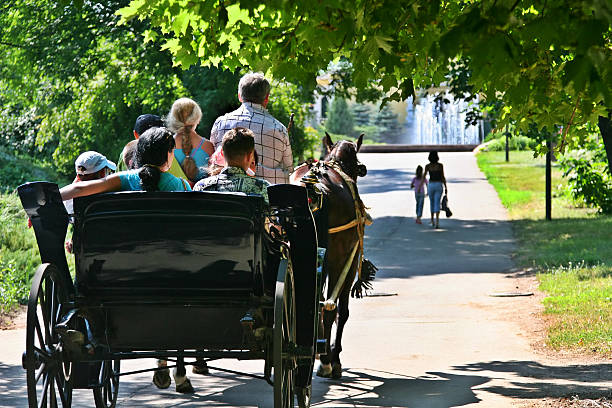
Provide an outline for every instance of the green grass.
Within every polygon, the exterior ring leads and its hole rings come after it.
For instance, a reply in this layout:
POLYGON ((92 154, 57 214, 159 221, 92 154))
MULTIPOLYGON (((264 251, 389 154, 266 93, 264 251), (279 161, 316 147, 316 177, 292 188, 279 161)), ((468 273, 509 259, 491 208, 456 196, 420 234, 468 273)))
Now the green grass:
MULTIPOLYGON (((545 215, 545 161, 543 157, 533 158, 533 153, 528 151, 511 151, 510 156, 510 162, 505 162, 505 152, 483 152, 477 155, 478 165, 485 174, 490 183, 495 187, 503 204, 507 208, 511 219, 543 219, 545 215)), ((565 181, 562 177, 562 172, 554 162, 551 173, 553 190, 552 211, 554 218, 571 218, 582 217, 596 213, 595 209, 579 208, 575 207, 573 201, 564 191, 565 181)))
POLYGON ((533 267, 537 271, 541 289, 549 295, 544 299, 545 311, 552 319, 548 340, 553 348, 579 348, 609 355, 612 350, 612 217, 597 215, 594 209, 576 207, 564 190, 565 182, 558 167, 553 166, 552 173, 553 188, 552 221, 545 221, 545 164, 543 158, 534 159, 531 152, 514 152, 510 152, 510 163, 505 162, 505 152, 482 152, 477 155, 478 164, 498 193, 513 223, 513 228, 518 247, 515 260, 522 267, 533 267))
POLYGON ((555 348, 561 348, 569 346, 576 346, 586 348, 604 354, 612 354, 612 273, 609 267, 578 265, 551 269, 548 273, 543 273, 539 275, 541 289, 545 291, 550 295, 544 299, 546 313, 555 317, 549 331, 549 344, 555 348))

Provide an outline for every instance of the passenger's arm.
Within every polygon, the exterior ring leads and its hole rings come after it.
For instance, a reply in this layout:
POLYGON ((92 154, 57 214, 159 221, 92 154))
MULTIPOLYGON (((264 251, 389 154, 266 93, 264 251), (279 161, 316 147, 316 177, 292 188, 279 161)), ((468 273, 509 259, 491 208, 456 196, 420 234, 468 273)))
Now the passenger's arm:
POLYGON ((210 137, 210 141, 213 145, 213 150, 217 149, 218 146, 221 145, 222 140, 221 140, 223 135, 219 135, 220 132, 219 129, 221 121, 220 118, 217 118, 214 123, 211 130, 210 137))
POLYGON ((441 177, 444 187, 446 193, 448 194, 448 191, 445 177, 444 173, 444 169, 442 164, 440 164, 441 172, 441 177))
POLYGON ((426 165, 424 170, 423 177, 425 180, 427 175, 427 174, 429 170, 429 165, 430 164, 426 165))
POLYGON ((117 191, 121 190, 121 182, 119 176, 116 174, 112 174, 102 179, 87 181, 79 181, 66 186, 60 189, 60 193, 64 201, 77 197, 90 195, 104 192, 117 191))
POLYGON ((293 159, 291 146, 289 138, 286 132, 286 131, 282 133, 284 133, 285 145, 285 149, 283 153, 283 157, 281 167, 287 171, 287 177, 293 170, 293 159))

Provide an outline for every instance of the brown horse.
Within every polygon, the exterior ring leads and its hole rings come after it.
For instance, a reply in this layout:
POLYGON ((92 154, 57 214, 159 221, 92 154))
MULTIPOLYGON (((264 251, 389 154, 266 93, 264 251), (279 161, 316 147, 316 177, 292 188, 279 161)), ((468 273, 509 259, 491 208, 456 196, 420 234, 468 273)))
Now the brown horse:
POLYGON ((369 286, 368 280, 373 279, 374 268, 369 268, 361 273, 351 292, 351 287, 358 271, 362 271, 361 267, 363 248, 363 230, 367 215, 358 193, 356 182, 358 176, 366 176, 367 168, 359 162, 357 155, 363 139, 362 134, 356 142, 343 140, 334 144, 327 133, 323 140, 327 153, 324 160, 314 164, 299 166, 291 176, 291 183, 298 184, 308 180, 324 192, 323 209, 319 217, 323 215, 325 220, 317 220, 317 231, 319 243, 323 242, 327 249, 323 269, 323 276, 327 278, 327 291, 322 324, 324 337, 327 341, 327 354, 320 357, 321 363, 316 375, 324 377, 340 378, 342 370, 339 356, 342 349, 341 341, 344 327, 349 316, 349 298, 352 291, 354 296, 360 297, 362 289, 369 286), (338 316, 335 340, 332 346, 330 341, 332 326, 338 316))

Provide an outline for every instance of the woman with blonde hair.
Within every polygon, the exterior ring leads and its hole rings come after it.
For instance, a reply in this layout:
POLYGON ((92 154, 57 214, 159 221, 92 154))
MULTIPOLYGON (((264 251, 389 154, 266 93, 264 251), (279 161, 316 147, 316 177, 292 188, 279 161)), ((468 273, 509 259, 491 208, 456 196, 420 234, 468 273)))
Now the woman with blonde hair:
POLYGON ((199 180, 207 176, 206 169, 208 165, 209 157, 213 154, 214 150, 212 143, 196 133, 196 129, 202 117, 202 112, 198 104, 193 100, 189 98, 180 98, 174 102, 166 120, 168 128, 175 133, 176 147, 174 151, 174 155, 192 185, 199 180))

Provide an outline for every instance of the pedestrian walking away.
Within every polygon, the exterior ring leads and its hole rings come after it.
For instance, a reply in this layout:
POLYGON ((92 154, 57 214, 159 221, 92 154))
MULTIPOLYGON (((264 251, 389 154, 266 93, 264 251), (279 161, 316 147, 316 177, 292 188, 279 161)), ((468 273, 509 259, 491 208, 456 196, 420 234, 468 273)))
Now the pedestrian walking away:
POLYGON ((416 204, 416 218, 415 222, 418 224, 422 224, 421 218, 422 216, 424 201, 426 194, 425 187, 428 183, 423 173, 423 167, 419 165, 416 169, 416 176, 412 179, 410 187, 414 189, 416 204))
POLYGON ((437 151, 431 151, 428 157, 429 163, 425 167, 424 178, 429 174, 428 195, 429 193, 431 220, 431 225, 438 230, 439 227, 439 217, 441 205, 441 199, 444 193, 448 194, 446 180, 442 163, 439 162, 439 157, 437 151))

